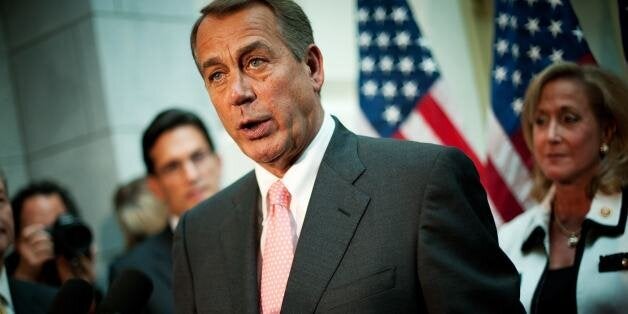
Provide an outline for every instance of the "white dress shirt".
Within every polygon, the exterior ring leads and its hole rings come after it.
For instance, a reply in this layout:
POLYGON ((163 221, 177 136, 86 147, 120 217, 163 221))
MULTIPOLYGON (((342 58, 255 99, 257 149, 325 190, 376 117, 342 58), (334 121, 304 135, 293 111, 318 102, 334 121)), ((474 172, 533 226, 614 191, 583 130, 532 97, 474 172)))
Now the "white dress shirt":
POLYGON ((268 209, 267 194, 272 184, 280 179, 291 195, 290 210, 292 218, 293 230, 296 230, 293 243, 296 245, 306 214, 307 208, 319 168, 325 152, 333 134, 335 127, 335 123, 333 119, 329 114, 325 113, 322 125, 318 133, 299 158, 287 171, 283 178, 278 178, 258 164, 255 165, 255 173, 261 195, 262 227, 262 232, 260 242, 260 247, 262 252, 264 246, 266 230, 264 227, 267 222, 268 209))

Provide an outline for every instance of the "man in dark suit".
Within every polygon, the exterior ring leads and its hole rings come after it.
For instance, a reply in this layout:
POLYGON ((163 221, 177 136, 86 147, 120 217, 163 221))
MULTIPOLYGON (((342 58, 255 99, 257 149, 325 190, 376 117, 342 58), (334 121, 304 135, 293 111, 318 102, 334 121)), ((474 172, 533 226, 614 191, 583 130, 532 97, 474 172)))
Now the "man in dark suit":
POLYGON ((56 289, 30 282, 23 281, 7 277, 6 267, 4 267, 4 257, 9 247, 14 241, 14 224, 11 206, 9 199, 7 182, 1 169, 0 170, 0 313, 8 313, 9 308, 14 313, 18 314, 23 313, 35 314, 40 313, 47 313, 56 293, 56 289))
POLYGON ((181 109, 169 109, 158 114, 144 132, 142 140, 143 156, 148 175, 147 182, 149 189, 168 206, 169 218, 168 224, 163 231, 134 246, 129 252, 114 262, 110 268, 110 278, 111 282, 124 269, 137 269, 149 276, 153 283, 153 291, 146 309, 146 313, 174 313, 174 305, 172 287, 172 235, 180 215, 203 200, 214 194, 219 189, 220 173, 220 159, 215 153, 214 145, 205 126, 195 114, 181 109))
POLYGON ((176 231, 173 251, 176 313, 269 313, 356 312, 403 313, 524 313, 519 300, 519 281, 514 267, 499 248, 493 219, 477 174, 470 160, 457 150, 434 145, 364 137, 353 134, 321 108, 320 93, 324 78, 322 53, 314 43, 308 19, 299 6, 291 1, 254 1, 218 0, 206 7, 192 31, 191 44, 194 57, 212 102, 226 130, 245 154, 256 162, 256 169, 184 215, 176 231))

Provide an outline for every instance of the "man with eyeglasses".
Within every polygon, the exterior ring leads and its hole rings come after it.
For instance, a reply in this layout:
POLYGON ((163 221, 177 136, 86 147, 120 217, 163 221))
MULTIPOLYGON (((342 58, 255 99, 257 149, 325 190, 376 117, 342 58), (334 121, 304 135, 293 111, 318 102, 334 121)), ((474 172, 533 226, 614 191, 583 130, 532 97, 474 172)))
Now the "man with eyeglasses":
POLYGON ((148 313, 174 313, 172 286, 172 260, 171 253, 173 232, 181 215, 186 211, 211 196, 219 189, 221 166, 220 158, 216 155, 213 143, 202 121, 193 113, 179 109, 168 109, 158 114, 144 132, 142 140, 143 157, 147 172, 147 183, 150 190, 167 205, 169 216, 169 222, 165 230, 139 244, 112 265, 110 278, 112 281, 121 270, 131 268, 145 272, 153 281, 154 289, 146 309, 148 313))

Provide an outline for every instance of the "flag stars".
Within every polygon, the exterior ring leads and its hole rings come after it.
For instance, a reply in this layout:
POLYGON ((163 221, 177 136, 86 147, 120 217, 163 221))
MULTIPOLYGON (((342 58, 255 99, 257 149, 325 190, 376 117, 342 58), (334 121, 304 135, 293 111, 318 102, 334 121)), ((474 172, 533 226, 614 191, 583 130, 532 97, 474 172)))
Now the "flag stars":
POLYGON ((500 56, 502 56, 507 52, 509 48, 509 42, 503 39, 499 39, 495 45, 495 48, 497 52, 500 56))
POLYGON ((533 61, 535 62, 541 59, 541 50, 539 46, 531 46, 529 50, 527 52, 528 57, 533 61))
POLYGON ((508 27, 509 21, 509 15, 505 13, 502 13, 498 16, 497 21, 497 25, 498 25, 500 29, 505 29, 507 25, 508 27))
POLYGON ((378 87, 376 82, 373 80, 368 80, 363 84, 361 88, 362 94, 363 94, 368 97, 372 97, 376 96, 378 87))
POLYGON ((495 70, 493 72, 494 77, 497 82, 500 83, 506 79, 508 73, 506 68, 502 66, 497 66, 495 70))
POLYGON ((399 62, 398 67, 401 72, 405 75, 411 74, 414 70, 414 62, 412 58, 408 57, 403 57, 399 62))
POLYGON ((384 72, 390 72, 393 70, 394 64, 393 59, 389 56, 385 56, 381 58, 379 64, 380 70, 384 72))
POLYGON ((437 70, 435 62, 430 58, 424 58, 421 63, 420 65, 422 70, 427 74, 431 76, 437 70))
POLYGON ((547 1, 552 7, 553 10, 554 8, 555 10, 556 6, 563 5, 562 0, 547 0, 547 1))
POLYGON ((563 61, 563 56, 564 52, 560 49, 556 50, 554 49, 552 49, 552 53, 549 58, 554 63, 558 62, 563 61))
POLYGON ((417 40, 417 44, 424 49, 429 49, 429 42, 423 37, 419 37, 417 40))
POLYGON ((533 35, 540 30, 539 25, 539 20, 535 18, 532 19, 528 18, 528 22, 525 25, 525 27, 529 32, 531 36, 535 36, 533 35))
POLYGON ((551 20, 550 25, 548 28, 554 38, 555 38, 560 34, 562 33, 562 21, 551 20))
POLYGON ((395 23, 400 24, 404 22, 408 19, 408 12, 406 8, 402 7, 396 7, 398 8, 394 8, 392 12, 392 19, 393 19, 395 23))
POLYGON ((361 32, 359 36, 358 40, 360 47, 364 48, 368 48, 371 44, 372 40, 372 35, 368 32, 361 32))
POLYGON ((367 73, 371 73, 374 71, 375 67, 375 62, 373 59, 373 58, 366 56, 368 57, 364 57, 361 62, 361 71, 367 73))
POLYGON ((572 31, 572 34, 576 37, 578 42, 581 42, 583 37, 583 34, 580 28, 578 27, 572 31))
POLYGON ((382 87, 382 94, 385 98, 390 99, 396 97, 397 93, 397 87, 395 83, 391 81, 387 81, 382 87))
POLYGON ((398 107, 394 105, 390 105, 389 107, 388 105, 382 115, 384 120, 390 125, 393 126, 397 124, 400 121, 401 117, 401 113, 398 107))
POLYGON ((382 49, 384 49, 388 47, 390 42, 390 37, 386 32, 383 32, 379 33, 376 39, 377 45, 382 49))
POLYGON ((523 102, 521 98, 515 98, 511 104, 513 111, 517 113, 519 115, 522 111, 524 102, 523 104, 523 102))
POLYGON ((511 53, 514 58, 518 58, 520 54, 519 51, 519 46, 516 44, 512 44, 511 47, 511 53))
POLYGON ((410 44, 411 42, 411 38, 407 31, 403 31, 398 33, 394 39, 395 42, 398 47, 402 49, 406 49, 410 44))
POLYGON ((384 8, 382 7, 377 7, 374 12, 374 20, 377 22, 382 22, 386 20, 386 12, 384 8))
POLYGON ((418 94, 418 88, 417 84, 412 81, 406 81, 402 87, 402 93, 406 98, 411 99, 415 98, 418 94))
POLYGON ((509 22, 509 26, 514 30, 516 30, 518 25, 516 16, 510 16, 509 22))
POLYGON ((357 15, 358 17, 358 22, 362 24, 367 22, 369 18, 369 14, 368 10, 364 8, 360 8, 358 11, 357 15))
POLYGON ((539 0, 525 0, 527 3, 529 7, 531 7, 539 0))
POLYGON ((511 78, 512 82, 514 86, 518 86, 522 83, 521 72, 518 70, 516 70, 512 73, 511 78))

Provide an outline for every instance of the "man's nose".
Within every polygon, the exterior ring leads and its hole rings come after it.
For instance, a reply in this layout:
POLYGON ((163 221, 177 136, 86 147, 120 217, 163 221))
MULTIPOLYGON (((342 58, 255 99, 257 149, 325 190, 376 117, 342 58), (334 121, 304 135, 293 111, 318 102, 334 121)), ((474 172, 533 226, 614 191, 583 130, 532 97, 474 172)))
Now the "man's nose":
POLYGON ((197 180, 199 176, 199 172, 196 165, 190 159, 183 164, 183 174, 186 180, 191 182, 197 180))
POLYGON ((252 87, 250 78, 242 73, 238 72, 233 78, 231 84, 230 91, 230 95, 231 103, 236 106, 245 105, 251 102, 255 99, 255 94, 252 87))

